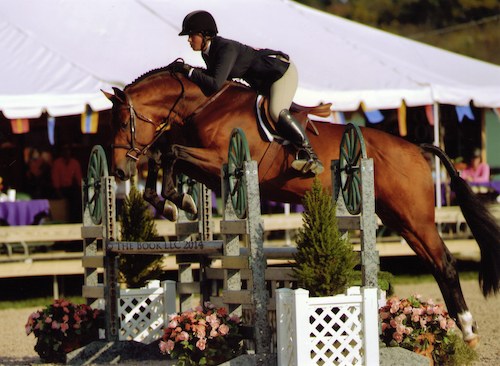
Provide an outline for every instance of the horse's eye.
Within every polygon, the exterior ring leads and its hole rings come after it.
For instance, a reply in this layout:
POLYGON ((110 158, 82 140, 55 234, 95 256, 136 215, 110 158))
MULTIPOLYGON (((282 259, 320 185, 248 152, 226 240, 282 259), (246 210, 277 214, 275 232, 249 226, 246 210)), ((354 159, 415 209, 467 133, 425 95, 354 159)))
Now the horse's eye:
POLYGON ((120 128, 122 129, 126 129, 128 125, 128 124, 127 122, 124 122, 120 123, 120 128))

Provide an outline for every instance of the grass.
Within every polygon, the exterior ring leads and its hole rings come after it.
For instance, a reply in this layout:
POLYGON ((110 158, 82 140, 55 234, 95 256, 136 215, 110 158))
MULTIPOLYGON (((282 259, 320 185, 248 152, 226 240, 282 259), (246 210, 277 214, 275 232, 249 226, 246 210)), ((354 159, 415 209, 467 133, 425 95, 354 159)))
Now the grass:
MULTIPOLYGON (((34 298, 6 301, 0 301, 0 310, 30 308, 37 307, 42 308, 52 303, 53 299, 52 297, 38 297, 34 298)), ((408 274, 394 274, 391 280, 391 285, 405 285, 419 283, 434 282, 435 280, 432 275, 428 274, 421 275, 419 274, 414 275, 408 274)), ((460 272, 460 280, 478 280, 478 273, 473 271, 460 272)), ((78 304, 85 303, 85 299, 83 297, 73 296, 64 297, 74 303, 78 304)))
MULTIPOLYGON (((13 301, 0 301, 0 310, 13 309, 19 309, 36 307, 43 308, 49 305, 53 302, 53 297, 41 297, 37 298, 24 299, 13 301)), ((73 297, 67 297, 66 299, 76 304, 80 304, 85 303, 85 299, 82 297, 77 297, 71 296, 73 297)))
MULTIPOLYGON (((431 282, 435 281, 434 277, 430 274, 417 275, 401 274, 395 274, 391 282, 396 285, 398 284, 403 285, 419 283, 431 282)), ((460 280, 478 280, 478 272, 468 271, 466 272, 459 272, 460 280)))

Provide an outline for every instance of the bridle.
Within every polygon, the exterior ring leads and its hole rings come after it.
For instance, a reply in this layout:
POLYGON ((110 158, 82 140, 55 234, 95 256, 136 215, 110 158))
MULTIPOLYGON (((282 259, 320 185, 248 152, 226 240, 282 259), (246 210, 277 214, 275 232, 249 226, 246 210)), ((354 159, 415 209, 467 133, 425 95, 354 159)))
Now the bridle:
MULTIPOLYGON (((179 83, 181 87, 181 91, 173 104, 166 117, 159 123, 157 123, 150 118, 136 111, 133 105, 132 99, 129 95, 125 94, 126 98, 126 104, 125 108, 129 109, 129 124, 131 138, 129 145, 112 145, 113 149, 127 149, 126 157, 138 162, 140 155, 147 155, 151 147, 160 137, 164 132, 171 129, 173 122, 177 121, 181 125, 183 125, 185 121, 191 119, 202 111, 207 106, 217 99, 232 83, 227 83, 216 93, 202 103, 191 113, 186 117, 182 117, 175 109, 179 102, 184 98, 185 90, 183 82, 176 73, 172 73, 172 75, 179 83), (136 118, 148 123, 153 124, 156 128, 155 136, 150 143, 146 145, 141 149, 135 146, 137 143, 135 135, 136 127, 136 118)), ((126 124, 123 124, 122 128, 126 127, 126 124)))
MULTIPOLYGON (((181 91, 169 111, 166 117, 161 121, 159 123, 136 111, 133 104, 132 99, 129 95, 125 94, 126 98, 126 104, 125 108, 128 108, 129 112, 129 120, 128 125, 130 130, 130 143, 127 145, 118 145, 112 144, 112 149, 123 149, 127 150, 126 157, 138 162, 140 155, 147 155, 151 147, 160 137, 164 132, 170 130, 174 121, 179 120, 181 124, 185 121, 175 109, 179 102, 183 99, 185 90, 184 85, 178 76, 174 73, 172 73, 173 77, 178 81, 181 87, 181 91), (136 118, 151 124, 156 127, 155 135, 151 142, 147 144, 141 149, 136 146, 138 144, 136 140, 136 118)), ((122 124, 122 129, 126 127, 127 124, 122 124)))

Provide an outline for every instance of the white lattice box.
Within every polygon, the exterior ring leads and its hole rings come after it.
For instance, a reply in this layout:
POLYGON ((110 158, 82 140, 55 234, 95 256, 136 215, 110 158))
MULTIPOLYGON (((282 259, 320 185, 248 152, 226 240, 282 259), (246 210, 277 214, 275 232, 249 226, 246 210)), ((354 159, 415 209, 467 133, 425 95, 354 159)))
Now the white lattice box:
POLYGON ((176 307, 175 303, 176 295, 176 285, 174 281, 163 281, 160 286, 159 281, 155 281, 147 287, 139 289, 121 289, 119 298, 118 311, 120 315, 120 340, 132 340, 148 344, 162 337, 162 330, 165 320, 168 321, 168 315, 176 312, 176 307))
POLYGON ((367 288, 351 287, 346 294, 328 297, 309 297, 309 292, 302 289, 295 290, 287 289, 277 289, 277 314, 278 362, 279 366, 332 365, 379 365, 379 359, 378 304, 377 300, 378 292, 377 288, 367 288))

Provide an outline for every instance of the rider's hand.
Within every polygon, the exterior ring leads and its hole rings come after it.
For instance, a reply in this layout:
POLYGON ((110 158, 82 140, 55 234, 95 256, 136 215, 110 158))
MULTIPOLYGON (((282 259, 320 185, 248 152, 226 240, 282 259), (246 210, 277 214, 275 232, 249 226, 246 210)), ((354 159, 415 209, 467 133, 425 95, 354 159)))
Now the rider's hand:
POLYGON ((185 76, 189 76, 190 73, 192 69, 192 66, 188 65, 189 64, 184 64, 182 68, 182 72, 185 76))

